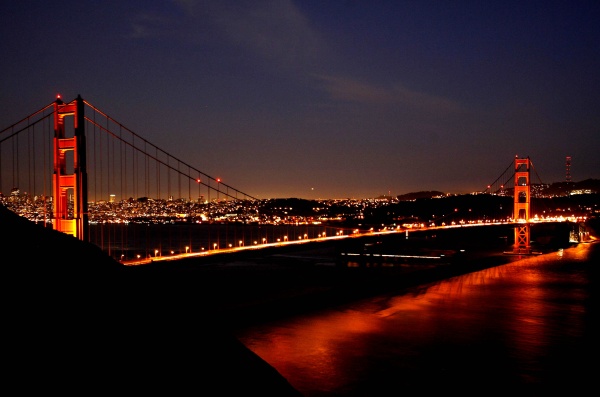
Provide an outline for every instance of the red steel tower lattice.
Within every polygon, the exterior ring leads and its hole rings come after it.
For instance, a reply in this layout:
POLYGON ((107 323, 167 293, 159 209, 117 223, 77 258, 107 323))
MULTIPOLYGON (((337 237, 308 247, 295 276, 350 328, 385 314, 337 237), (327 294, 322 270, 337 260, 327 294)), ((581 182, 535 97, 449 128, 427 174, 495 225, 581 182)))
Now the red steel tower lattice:
POLYGON ((87 179, 85 150, 86 146, 85 140, 84 109, 83 99, 79 95, 75 100, 69 103, 64 103, 59 96, 54 105, 54 154, 53 191, 54 217, 53 222, 54 229, 72 235, 81 240, 88 241, 87 179), (65 119, 68 115, 73 117, 74 125, 72 136, 68 137, 65 128, 65 119), (66 154, 72 152, 72 156, 66 154))
POLYGON ((515 235, 514 252, 527 254, 530 253, 530 227, 529 223, 530 209, 530 167, 531 163, 529 157, 520 159, 516 156, 515 161, 514 190, 514 209, 513 220, 518 223, 515 229, 515 235))
POLYGON ((571 156, 567 156, 566 159, 566 182, 571 182, 571 175, 570 171, 571 163, 571 156))

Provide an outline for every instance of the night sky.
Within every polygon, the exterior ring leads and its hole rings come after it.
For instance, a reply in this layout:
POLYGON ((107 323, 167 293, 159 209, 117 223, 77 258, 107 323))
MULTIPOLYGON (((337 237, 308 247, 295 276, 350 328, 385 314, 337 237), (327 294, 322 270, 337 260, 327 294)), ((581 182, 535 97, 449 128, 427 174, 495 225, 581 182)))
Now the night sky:
POLYGON ((181 0, 97 1, 22 1, 2 1, 0 8, 0 106, 1 130, 53 101, 59 93, 68 102, 79 95, 111 117, 165 151, 229 185, 258 198, 366 198, 428 190, 458 193, 481 191, 503 173, 516 156, 530 157, 541 183, 562 182, 566 177, 565 156, 571 156, 571 180, 600 179, 600 1, 359 1, 222 1, 181 0))

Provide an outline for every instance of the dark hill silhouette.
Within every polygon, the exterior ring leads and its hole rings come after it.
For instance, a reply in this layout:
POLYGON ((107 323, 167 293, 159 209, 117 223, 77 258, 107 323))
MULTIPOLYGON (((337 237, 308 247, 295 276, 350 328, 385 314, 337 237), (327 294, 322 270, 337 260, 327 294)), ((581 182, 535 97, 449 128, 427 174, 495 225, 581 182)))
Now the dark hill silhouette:
POLYGON ((194 305, 193 289, 174 283, 173 271, 126 267, 107 256, 97 247, 62 233, 37 225, 0 206, 0 229, 3 306, 4 363, 6 387, 24 393, 99 394, 144 393, 219 395, 300 396, 298 392, 274 369, 219 326, 211 316, 203 312, 203 306, 194 305))
POLYGON ((405 194, 399 195, 397 197, 398 200, 403 201, 407 201, 426 198, 442 197, 447 195, 447 194, 440 191, 420 191, 418 192, 413 192, 405 194))
POLYGON ((588 191, 591 193, 600 193, 600 180, 596 179, 588 179, 577 182, 555 182, 550 185, 542 192, 547 195, 552 195, 559 196, 568 195, 575 191, 588 191))

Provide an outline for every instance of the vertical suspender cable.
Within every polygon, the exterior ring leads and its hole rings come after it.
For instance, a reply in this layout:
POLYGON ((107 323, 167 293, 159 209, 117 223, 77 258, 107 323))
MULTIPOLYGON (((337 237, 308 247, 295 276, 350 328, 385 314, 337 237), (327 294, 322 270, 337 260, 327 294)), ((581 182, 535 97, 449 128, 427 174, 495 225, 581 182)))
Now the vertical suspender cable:
POLYGON ((170 176, 171 172, 169 164, 169 160, 170 156, 167 156, 167 200, 169 200, 171 196, 171 187, 170 176))
MULTIPOLYGON (((13 181, 11 191, 12 193, 12 188, 16 188, 16 180, 18 173, 18 133, 13 141, 12 159, 13 163, 12 169, 13 181)), ((14 132, 14 127, 13 130, 14 132)))
MULTIPOLYGON (((158 162, 157 161, 156 170, 156 198, 160 198, 160 184, 161 180, 160 173, 161 172, 160 168, 161 164, 158 162)), ((158 158, 158 148, 155 147, 155 157, 158 158)))
POLYGON ((43 162, 42 168, 43 186, 43 210, 44 216, 43 214, 44 227, 46 227, 48 219, 47 208, 47 202, 46 179, 48 171, 48 163, 46 157, 47 156, 46 149, 47 148, 46 143, 51 141, 50 137, 49 128, 49 121, 47 121, 47 126, 42 128, 42 140, 43 144, 42 148, 43 162), (48 130, 48 140, 44 139, 44 133, 48 130))
MULTIPOLYGON (((126 170, 127 168, 124 163, 124 158, 122 134, 122 128, 120 124, 119 127, 119 174, 120 182, 119 201, 122 205, 124 202, 125 194, 123 182, 125 177, 126 179, 126 170)), ((121 231, 121 258, 124 258, 125 246, 126 239, 125 238, 126 224, 122 224, 120 229, 121 231)))
POLYGON ((126 150, 126 146, 124 149, 123 147, 122 128, 119 124, 119 135, 121 160, 120 163, 121 167, 120 168, 121 196, 120 199, 122 200, 126 198, 127 176, 126 150))
MULTIPOLYGON (((33 201, 34 195, 34 190, 32 190, 32 178, 34 177, 32 168, 32 164, 35 164, 34 160, 35 158, 35 154, 31 152, 35 149, 34 148, 31 143, 31 138, 32 140, 31 134, 28 129, 27 140, 27 144, 28 162, 27 160, 28 168, 27 174, 28 176, 28 188, 29 199, 33 201)), ((33 132, 35 132, 35 124, 31 127, 33 132)), ((27 120, 28 125, 30 124, 29 117, 27 120)))
MULTIPOLYGON (((115 142, 111 140, 109 134, 111 131, 107 129, 106 138, 107 142, 106 147, 107 159, 106 157, 107 181, 107 189, 105 198, 107 205, 112 206, 111 200, 111 196, 113 175, 113 170, 111 167, 114 161, 113 153, 111 151, 111 142, 115 142), (111 159, 113 160, 111 163, 111 159)), ((114 234, 114 222, 107 222, 107 251, 109 256, 113 255, 112 254, 112 241, 114 234)))
POLYGON ((133 200, 137 199, 135 188, 136 190, 136 182, 135 184, 136 177, 135 158, 136 154, 135 147, 135 137, 131 135, 132 143, 131 141, 130 154, 131 167, 130 184, 129 191, 133 200))
POLYGON ((149 186, 149 156, 145 154, 147 153, 147 149, 146 140, 144 143, 145 164, 145 170, 144 168, 145 175, 144 179, 145 185, 145 195, 146 197, 150 197, 149 186))
MULTIPOLYGON (((94 112, 94 120, 93 137, 93 141, 92 139, 93 144, 91 144, 93 149, 93 171, 94 195, 94 202, 97 202, 97 190, 98 192, 97 183, 97 163, 98 165, 97 158, 96 159, 97 154, 96 147, 97 149, 96 141, 97 135, 96 130, 97 132, 97 124, 95 118, 96 116, 94 112)), ((90 142, 90 140, 87 141, 90 142)))

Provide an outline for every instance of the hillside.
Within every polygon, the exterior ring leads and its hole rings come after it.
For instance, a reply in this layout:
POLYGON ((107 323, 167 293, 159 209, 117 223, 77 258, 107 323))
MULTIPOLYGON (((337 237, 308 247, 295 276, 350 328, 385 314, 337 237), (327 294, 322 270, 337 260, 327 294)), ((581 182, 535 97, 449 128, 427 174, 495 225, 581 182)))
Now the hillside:
POLYGON ((588 193, 600 193, 600 180, 596 179, 587 179, 582 181, 576 182, 557 182, 550 184, 547 188, 543 190, 543 194, 550 195, 559 196, 568 195, 572 193, 579 193, 583 192, 588 193))
POLYGON ((65 394, 161 393, 175 395, 182 393, 205 394, 279 396, 295 396, 299 395, 278 372, 222 329, 214 319, 195 305, 190 290, 178 290, 174 284, 160 281, 167 273, 142 271, 125 267, 104 254, 95 246, 80 241, 70 236, 36 225, 0 206, 0 232, 3 291, 4 354, 6 386, 21 393, 57 392, 65 394))

